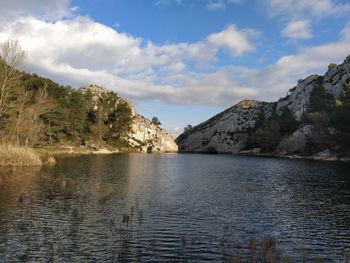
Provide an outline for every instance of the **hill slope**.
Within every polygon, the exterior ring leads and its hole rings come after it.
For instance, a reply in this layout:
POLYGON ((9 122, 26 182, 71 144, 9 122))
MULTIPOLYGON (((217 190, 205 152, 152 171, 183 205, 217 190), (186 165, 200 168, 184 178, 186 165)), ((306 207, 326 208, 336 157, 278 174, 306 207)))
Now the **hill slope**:
POLYGON ((76 149, 82 150, 86 149, 95 150, 102 148, 106 148, 110 150, 127 149, 135 151, 146 151, 177 152, 177 146, 170 134, 147 119, 139 115, 129 101, 102 87, 95 85, 87 85, 77 90, 70 87, 60 85, 50 80, 34 74, 21 73, 12 69, 4 63, 2 65, 12 71, 18 79, 8 93, 6 105, 8 105, 6 113, 0 119, 0 133, 1 143, 9 143, 21 146, 29 146, 37 148, 76 149))
POLYGON ((350 55, 342 64, 338 65, 331 64, 328 70, 324 76, 313 75, 303 80, 298 81, 298 85, 290 90, 288 95, 276 102, 271 103, 245 100, 205 121, 180 135, 176 140, 180 152, 199 152, 222 153, 249 153, 253 154, 262 153, 272 153, 282 155, 298 154, 303 155, 312 155, 322 152, 328 155, 347 155, 350 149, 350 55))

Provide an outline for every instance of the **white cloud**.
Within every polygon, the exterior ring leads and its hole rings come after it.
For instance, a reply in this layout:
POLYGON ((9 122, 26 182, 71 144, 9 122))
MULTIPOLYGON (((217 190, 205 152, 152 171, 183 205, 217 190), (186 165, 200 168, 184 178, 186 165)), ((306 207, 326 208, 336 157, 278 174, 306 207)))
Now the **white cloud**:
POLYGON ((223 102, 230 103, 232 97, 242 98, 256 94, 254 90, 234 82, 228 70, 219 71, 210 73, 200 73, 187 68, 188 63, 202 65, 215 61, 217 52, 223 48, 227 49, 233 57, 238 56, 254 50, 254 45, 248 41, 254 31, 250 29, 240 30, 233 24, 221 32, 215 33, 200 41, 193 43, 186 43, 168 44, 159 46, 127 34, 121 33, 110 27, 97 23, 86 17, 78 17, 52 22, 29 16, 24 16, 7 23, 0 32, 0 43, 10 38, 18 40, 28 52, 27 69, 51 78, 64 84, 68 84, 77 87, 89 83, 98 83, 114 90, 123 95, 133 99, 156 100, 174 103, 219 104, 223 102), (210 92, 213 96, 207 96, 210 92))
POLYGON ((6 20, 15 16, 29 16, 27 15, 42 17, 49 20, 56 20, 69 15, 78 10, 76 7, 70 7, 70 0, 52 0, 48 1, 42 0, 0 0, 0 20, 6 20))
POLYGON ((173 3, 180 5, 183 5, 184 3, 184 1, 182 0, 154 0, 155 7, 156 6, 168 6, 173 3))
POLYGON ((252 51, 256 48, 254 46, 249 40, 250 37, 258 35, 258 31, 248 30, 238 30, 235 25, 231 25, 224 30, 218 33, 213 34, 208 37, 208 42, 215 46, 219 48, 226 48, 230 52, 232 56, 239 56, 251 51, 252 51))
POLYGON ((297 54, 283 57, 273 64, 264 69, 232 66, 219 69, 208 68, 207 64, 218 59, 217 52, 221 49, 225 49, 234 57, 243 55, 256 49, 251 40, 259 34, 251 29, 240 29, 234 25, 230 25, 221 32, 214 33, 197 42, 158 45, 130 35, 119 32, 112 28, 96 22, 86 17, 78 17, 59 20, 55 22, 45 20, 41 17, 20 16, 3 24, 0 33, 0 43, 10 38, 19 40, 28 53, 27 70, 41 74, 61 83, 77 87, 89 83, 96 83, 116 91, 122 95, 134 100, 152 100, 177 104, 187 104, 229 106, 244 98, 274 100, 285 93, 295 84, 296 80, 315 72, 322 72, 330 62, 339 62, 350 53, 350 24, 344 28, 339 40, 329 44, 303 49, 297 54), (199 68, 191 66, 197 63, 199 68), (200 65, 206 65, 203 70, 200 65))
POLYGON ((226 7, 226 3, 225 2, 221 0, 222 1, 215 0, 217 1, 210 0, 207 4, 207 8, 210 10, 224 9, 226 7))
POLYGON ((316 22, 325 18, 332 16, 347 16, 350 12, 350 3, 344 3, 334 0, 265 0, 261 2, 265 5, 267 11, 271 18, 277 18, 283 21, 288 21, 287 25, 281 33, 284 37, 296 40, 299 39, 308 39, 312 38, 310 21, 316 22))
POLYGON ((267 6, 270 15, 274 17, 280 17, 286 19, 303 19, 312 17, 317 18, 321 18, 330 15, 347 15, 350 11, 350 3, 340 3, 333 0, 265 0, 264 2, 267 6))
POLYGON ((239 4, 243 3, 243 0, 208 0, 207 5, 206 4, 207 9, 212 10, 223 10, 228 6, 226 5, 235 4, 239 4))
POLYGON ((170 3, 170 0, 155 0, 154 3, 156 6, 167 5, 171 4, 170 3))
POLYGON ((240 75, 245 80, 241 82, 250 87, 254 87, 259 90, 260 99, 270 100, 274 100, 281 96, 285 95, 289 89, 295 85, 298 79, 303 78, 315 73, 322 74, 326 71, 327 67, 331 62, 340 63, 350 54, 350 47, 349 43, 350 39, 350 23, 348 23, 341 32, 339 40, 335 42, 303 49, 298 54, 283 56, 275 63, 262 70, 253 71, 240 75))
POLYGON ((227 3, 232 4, 241 4, 245 1, 243 0, 227 0, 227 3))
POLYGON ((294 21, 290 21, 286 26, 281 33, 283 37, 295 40, 302 39, 310 39, 312 36, 310 25, 310 21, 308 20, 296 20, 294 21))

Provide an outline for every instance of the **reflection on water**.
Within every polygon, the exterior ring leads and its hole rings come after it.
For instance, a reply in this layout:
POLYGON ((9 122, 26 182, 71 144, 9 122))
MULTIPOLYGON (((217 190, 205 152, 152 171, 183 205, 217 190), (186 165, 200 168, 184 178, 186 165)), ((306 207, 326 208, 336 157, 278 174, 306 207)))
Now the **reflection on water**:
POLYGON ((81 156, 61 158, 55 166, 35 170, 25 169, 0 170, 0 262, 158 262, 177 261, 206 262, 228 262, 231 257, 246 259, 254 252, 256 257, 267 245, 276 249, 274 239, 285 261, 287 256, 291 262, 320 258, 323 262, 340 261, 349 256, 350 242, 350 166, 345 164, 211 155, 163 155, 121 154, 102 156, 81 156))

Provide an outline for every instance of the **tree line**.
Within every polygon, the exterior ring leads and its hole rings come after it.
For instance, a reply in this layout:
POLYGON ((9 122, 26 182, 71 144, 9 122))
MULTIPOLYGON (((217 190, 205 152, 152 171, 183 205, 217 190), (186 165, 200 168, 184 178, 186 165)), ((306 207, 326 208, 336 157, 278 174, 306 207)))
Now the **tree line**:
POLYGON ((31 147, 62 144, 89 145, 98 148, 103 144, 114 146, 128 146, 127 136, 131 129, 132 119, 132 111, 128 103, 113 92, 104 92, 97 97, 89 91, 83 92, 70 87, 60 85, 49 79, 41 77, 35 74, 30 74, 17 70, 24 64, 27 54, 22 49, 18 41, 8 40, 0 46, 0 136, 2 144, 9 143, 21 146, 31 147))

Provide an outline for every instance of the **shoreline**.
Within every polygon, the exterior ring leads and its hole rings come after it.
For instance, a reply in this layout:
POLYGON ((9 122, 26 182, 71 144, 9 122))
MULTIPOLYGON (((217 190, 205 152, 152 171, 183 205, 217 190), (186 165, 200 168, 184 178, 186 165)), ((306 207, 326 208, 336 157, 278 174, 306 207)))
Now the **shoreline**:
MULTIPOLYGON (((57 157, 65 157, 85 155, 100 155, 121 154, 125 153, 146 154, 174 154, 179 152, 161 152, 157 151, 150 153, 145 152, 141 151, 137 148, 128 147, 112 148, 113 147, 96 149, 88 147, 71 146, 65 145, 56 146, 47 147, 49 146, 39 147, 25 147, 15 146, 11 145, 10 147, 15 149, 23 155, 14 157, 12 153, 8 153, 8 150, 0 152, 0 168, 23 167, 39 167, 47 165, 55 165, 57 157), (20 161, 14 161, 18 159, 20 161), (31 159, 28 161, 25 159, 31 159), (26 162, 22 161, 25 160, 26 162)), ((5 146, 0 144, 0 148, 5 146)))
POLYGON ((312 155, 312 156, 290 155, 285 155, 273 153, 243 153, 241 152, 237 153, 223 152, 219 153, 197 152, 177 152, 180 154, 199 154, 220 155, 232 155, 236 156, 253 157, 277 158, 284 159, 301 160, 318 161, 329 162, 333 162, 350 163, 350 157, 340 157, 334 156, 324 157, 312 155))
MULTIPOLYGON (((325 156, 311 155, 313 156, 304 156, 295 154, 293 155, 288 155, 273 153, 255 153, 251 152, 243 153, 245 152, 233 153, 217 153, 195 152, 182 152, 152 152, 152 154, 163 154, 167 153, 188 154, 224 154, 240 156, 253 157, 261 157, 276 158, 298 160, 320 161, 327 162, 335 162, 350 163, 350 157, 337 157, 335 153, 331 155, 325 156)), ((65 156, 88 155, 103 155, 129 153, 147 153, 134 148, 122 148, 112 149, 102 148, 98 150, 79 148, 73 147, 65 147, 61 148, 57 147, 47 148, 39 148, 34 150, 42 156, 48 155, 57 156, 65 156)))
POLYGON ((37 152, 41 157, 50 156, 65 156, 86 155, 105 155, 119 153, 123 153, 136 152, 135 150, 127 148, 119 148, 113 149, 101 148, 97 150, 96 149, 86 148, 82 148, 71 146, 65 146, 63 147, 42 147, 34 148, 35 152, 37 152))
MULTIPOLYGON (((147 153, 136 148, 127 147, 121 148, 107 149, 109 148, 101 148, 98 150, 89 148, 85 148, 70 146, 65 146, 63 147, 42 147, 34 148, 34 151, 38 153, 40 156, 44 158, 48 156, 65 156, 88 155, 107 155, 111 154, 134 153, 142 153, 140 154, 147 153)), ((156 151, 151 153, 153 154, 164 153, 179 153, 177 152, 161 152, 156 151)))
POLYGON ((310 156, 292 155, 284 155, 271 153, 267 153, 251 154, 238 153, 237 155, 240 156, 245 156, 250 157, 248 156, 256 157, 260 157, 279 158, 283 159, 302 160, 316 161, 331 162, 335 162, 350 163, 350 158, 348 157, 344 158, 340 158, 335 156, 327 157, 310 156))
MULTIPOLYGON (((129 147, 109 149, 107 148, 101 148, 98 150, 91 148, 82 147, 74 146, 61 146, 57 147, 45 147, 31 148, 40 158, 42 162, 42 165, 52 165, 56 163, 56 157, 60 157, 62 156, 66 157, 70 156, 89 155, 108 155, 112 154, 135 153, 142 154, 146 153, 138 149, 129 147)), ((232 155, 250 157, 255 157, 276 158, 296 160, 303 160, 316 161, 331 162, 350 163, 350 157, 338 157, 337 154, 327 150, 311 156, 293 155, 289 155, 273 153, 261 153, 254 151, 242 151, 238 153, 222 152, 224 153, 196 152, 151 152, 154 154, 167 154, 171 153, 182 154, 217 154, 232 155)), ((10 167, 13 165, 4 165, 0 167, 10 167)), ((21 165, 14 165, 19 167, 21 165)))

